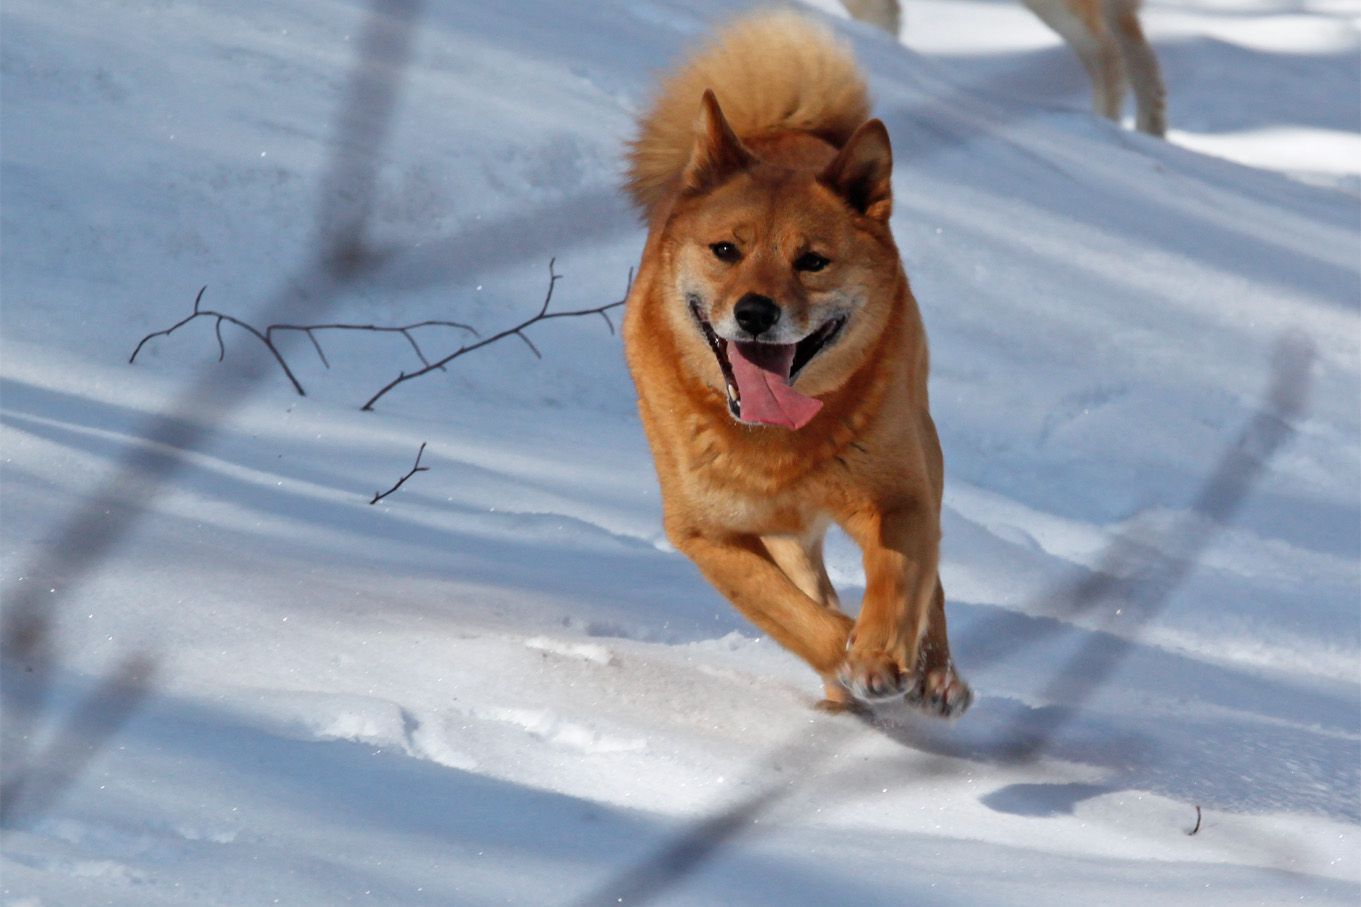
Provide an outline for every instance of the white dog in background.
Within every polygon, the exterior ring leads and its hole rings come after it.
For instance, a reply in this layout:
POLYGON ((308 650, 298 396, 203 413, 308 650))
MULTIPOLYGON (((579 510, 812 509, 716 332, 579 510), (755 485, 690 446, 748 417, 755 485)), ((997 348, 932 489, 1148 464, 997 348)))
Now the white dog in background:
MULTIPOLYGON (((1113 120, 1119 120, 1127 85, 1132 88, 1136 101, 1136 125, 1139 130, 1158 137, 1166 134, 1165 90, 1157 57, 1145 38, 1139 18, 1140 0, 1021 0, 1025 5, 1064 39, 1077 55, 1091 78, 1093 90, 1093 109, 1097 114, 1113 120)), ((899 0, 840 0, 853 18, 875 25, 896 37, 901 29, 901 6, 899 0)))

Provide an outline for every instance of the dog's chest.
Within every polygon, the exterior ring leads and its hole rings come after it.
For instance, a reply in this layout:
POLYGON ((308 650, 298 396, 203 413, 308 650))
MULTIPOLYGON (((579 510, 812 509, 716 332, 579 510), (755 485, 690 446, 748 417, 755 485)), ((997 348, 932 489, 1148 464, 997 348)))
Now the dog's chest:
POLYGON ((700 498, 700 507, 707 523, 735 532, 763 535, 772 534, 800 535, 821 517, 821 510, 814 501, 783 495, 772 497, 728 493, 724 494, 707 494, 700 498))
POLYGON ((702 514, 705 522, 736 532, 763 534, 798 534, 822 517, 825 507, 824 494, 814 474, 791 475, 775 474, 761 468, 761 464, 733 462, 723 456, 709 462, 695 465, 686 471, 682 480, 688 487, 686 496, 702 514))

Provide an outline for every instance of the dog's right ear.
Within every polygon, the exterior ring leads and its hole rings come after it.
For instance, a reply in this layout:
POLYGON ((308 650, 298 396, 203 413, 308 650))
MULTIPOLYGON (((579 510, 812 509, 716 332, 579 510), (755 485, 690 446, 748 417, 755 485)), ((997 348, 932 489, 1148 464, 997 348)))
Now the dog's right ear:
POLYGON ((700 112, 696 121, 694 143, 689 160, 682 174, 681 187, 683 192, 698 193, 715 187, 733 175, 751 166, 756 159, 735 134, 724 115, 712 90, 706 90, 702 98, 700 112))

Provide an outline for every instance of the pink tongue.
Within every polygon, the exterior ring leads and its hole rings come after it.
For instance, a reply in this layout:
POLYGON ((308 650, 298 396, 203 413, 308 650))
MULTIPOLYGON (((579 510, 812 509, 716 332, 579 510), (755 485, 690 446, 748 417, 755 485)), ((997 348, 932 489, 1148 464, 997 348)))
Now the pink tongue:
POLYGON ((741 342, 729 342, 730 362, 740 397, 740 416, 744 421, 775 425, 797 430, 807 424, 822 407, 821 401, 800 394, 789 386, 789 375, 795 351, 794 344, 772 344, 741 342))

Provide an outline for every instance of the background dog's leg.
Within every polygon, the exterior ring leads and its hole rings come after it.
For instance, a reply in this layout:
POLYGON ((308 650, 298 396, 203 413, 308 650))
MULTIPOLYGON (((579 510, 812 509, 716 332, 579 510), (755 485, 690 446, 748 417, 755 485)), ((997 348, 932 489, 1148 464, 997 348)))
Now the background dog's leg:
POLYGON ((899 35, 901 27, 901 6, 899 0, 841 0, 843 6, 853 18, 874 25, 895 37, 899 35))
POLYGON ((668 530, 673 544, 694 561, 706 578, 750 620, 784 647, 798 655, 824 676, 831 674, 841 662, 852 623, 850 618, 806 594, 777 563, 761 539, 750 535, 735 535, 714 539, 696 531, 668 530))
POLYGON ((1114 120, 1119 120, 1124 98, 1125 76, 1121 61, 1120 45, 1107 26, 1099 6, 1100 0, 1023 0, 1026 6, 1063 38, 1078 56, 1092 81, 1093 109, 1096 114, 1114 120))
POLYGON ((918 654, 931 614, 932 597, 938 587, 939 521, 935 510, 924 499, 918 504, 885 511, 857 511, 843 526, 862 549, 866 583, 864 599, 839 676, 858 700, 888 699, 902 694, 915 680, 919 669, 918 654))
POLYGON ((1108 24, 1120 47, 1125 68, 1137 102, 1136 126, 1142 132, 1161 137, 1166 133, 1165 100, 1165 89, 1158 59, 1145 37, 1138 15, 1139 0, 1105 0, 1103 8, 1108 24))

